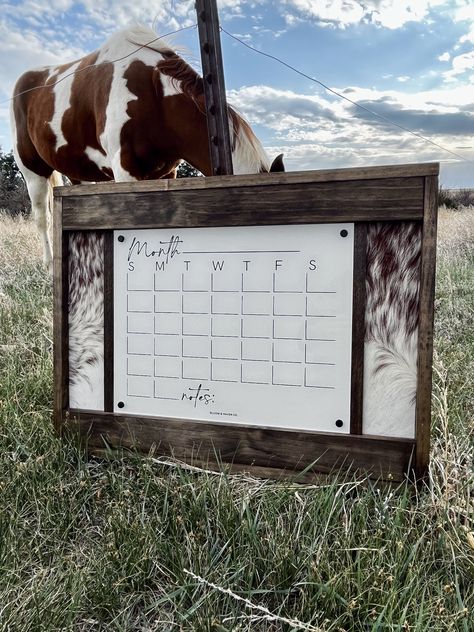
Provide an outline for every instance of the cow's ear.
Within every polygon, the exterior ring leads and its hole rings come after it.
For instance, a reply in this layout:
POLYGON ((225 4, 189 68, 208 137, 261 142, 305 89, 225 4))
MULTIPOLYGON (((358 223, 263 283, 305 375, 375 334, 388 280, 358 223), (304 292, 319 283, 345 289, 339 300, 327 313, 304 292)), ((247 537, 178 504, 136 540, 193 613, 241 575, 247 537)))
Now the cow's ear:
POLYGON ((276 157, 272 163, 270 168, 270 172, 284 172, 285 170, 284 164, 283 161, 283 154, 281 154, 276 157))

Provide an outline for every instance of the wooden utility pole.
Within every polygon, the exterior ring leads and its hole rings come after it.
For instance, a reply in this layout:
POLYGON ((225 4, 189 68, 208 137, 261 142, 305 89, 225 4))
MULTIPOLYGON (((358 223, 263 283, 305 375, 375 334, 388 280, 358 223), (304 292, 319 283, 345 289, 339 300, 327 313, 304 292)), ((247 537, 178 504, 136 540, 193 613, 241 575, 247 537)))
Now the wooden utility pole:
POLYGON ((205 97, 211 162, 213 173, 217 175, 228 175, 233 173, 231 145, 222 59, 218 13, 216 0, 196 0, 195 4, 197 13, 205 97))

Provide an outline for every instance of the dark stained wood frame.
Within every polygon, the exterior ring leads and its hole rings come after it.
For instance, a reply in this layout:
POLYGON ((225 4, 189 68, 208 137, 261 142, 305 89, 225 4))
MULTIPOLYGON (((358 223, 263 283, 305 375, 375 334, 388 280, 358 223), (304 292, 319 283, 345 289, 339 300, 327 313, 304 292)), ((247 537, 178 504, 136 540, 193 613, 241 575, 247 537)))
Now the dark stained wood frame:
POLYGON ((55 188, 54 249, 54 339, 55 385, 54 421, 57 429, 71 428, 86 440, 90 450, 99 451, 108 446, 148 450, 154 445, 158 452, 196 463, 216 464, 227 463, 235 469, 249 469, 269 476, 296 475, 303 470, 305 480, 315 473, 328 473, 336 469, 370 472, 371 476, 400 481, 407 475, 424 476, 429 458, 431 404, 431 381, 438 176, 439 164, 424 164, 248 176, 228 176, 120 184, 87 185, 55 188), (345 435, 162 418, 134 417, 113 412, 113 229, 294 224, 355 222, 354 263, 353 326, 350 435, 345 435), (418 359, 415 440, 362 435, 363 369, 367 221, 415 221, 422 225, 418 359), (68 232, 85 230, 104 231, 104 341, 105 413, 70 409, 68 405, 68 232))

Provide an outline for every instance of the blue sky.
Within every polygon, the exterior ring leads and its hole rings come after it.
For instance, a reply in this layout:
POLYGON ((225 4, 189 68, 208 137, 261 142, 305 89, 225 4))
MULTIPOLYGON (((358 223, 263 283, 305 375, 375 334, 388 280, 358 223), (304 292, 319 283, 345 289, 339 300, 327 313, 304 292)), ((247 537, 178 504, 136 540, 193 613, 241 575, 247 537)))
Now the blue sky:
MULTIPOLYGON (((439 160, 442 164, 441 183, 447 187, 474 186, 474 0, 279 0, 220 0, 219 4, 222 27, 256 48, 276 56, 355 101, 465 157, 465 162, 372 116, 277 63, 250 50, 222 34, 226 84, 229 100, 247 117, 271 156, 284 151, 287 170, 331 168, 439 160)), ((11 95, 16 78, 28 68, 72 60, 98 47, 111 32, 137 21, 154 27, 159 35, 196 22, 193 0, 47 0, 4 0, 0 18, 0 145, 5 152, 11 148, 7 98, 11 95)), ((186 48, 183 55, 198 69, 200 64, 196 29, 191 29, 176 36, 175 43, 186 48)))

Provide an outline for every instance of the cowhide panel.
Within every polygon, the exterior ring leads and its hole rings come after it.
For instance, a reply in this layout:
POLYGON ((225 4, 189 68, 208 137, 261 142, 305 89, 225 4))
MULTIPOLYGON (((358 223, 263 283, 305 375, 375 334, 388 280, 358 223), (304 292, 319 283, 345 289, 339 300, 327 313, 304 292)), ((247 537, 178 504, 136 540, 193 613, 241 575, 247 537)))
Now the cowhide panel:
POLYGON ((70 407, 91 410, 104 411, 104 255, 104 236, 96 232, 79 232, 70 234, 69 243, 69 390, 70 407))
POLYGON ((421 240, 421 225, 412 223, 376 223, 368 225, 366 290, 367 294, 364 367, 363 418, 363 433, 412 438, 415 432, 415 402, 417 382, 417 353, 421 240))

